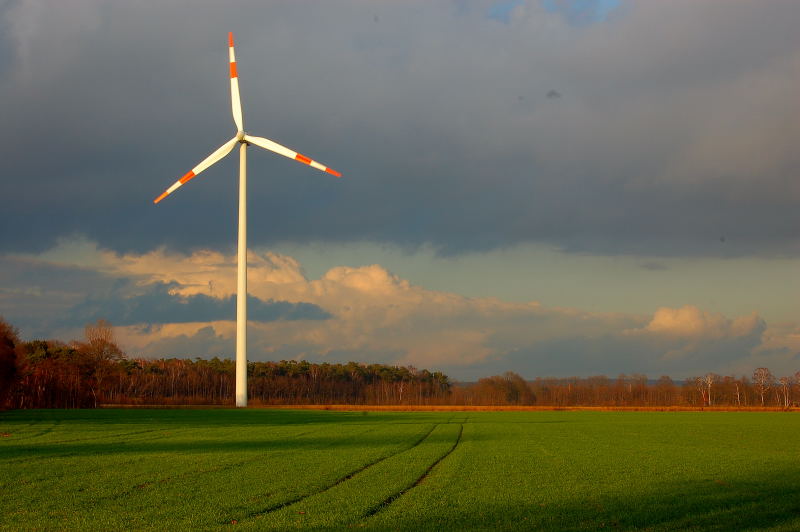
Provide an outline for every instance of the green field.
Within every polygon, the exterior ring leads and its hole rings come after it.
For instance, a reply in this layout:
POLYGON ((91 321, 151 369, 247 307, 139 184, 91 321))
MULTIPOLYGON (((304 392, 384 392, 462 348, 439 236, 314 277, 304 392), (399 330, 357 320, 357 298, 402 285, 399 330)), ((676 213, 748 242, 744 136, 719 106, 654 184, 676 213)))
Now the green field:
POLYGON ((212 409, 208 410, 135 410, 17 411, 0 413, 0 528, 9 530, 116 529, 338 529, 347 528, 419 530, 526 529, 583 530, 610 529, 682 530, 800 530, 800 416, 791 413, 677 412, 352 412, 212 409))

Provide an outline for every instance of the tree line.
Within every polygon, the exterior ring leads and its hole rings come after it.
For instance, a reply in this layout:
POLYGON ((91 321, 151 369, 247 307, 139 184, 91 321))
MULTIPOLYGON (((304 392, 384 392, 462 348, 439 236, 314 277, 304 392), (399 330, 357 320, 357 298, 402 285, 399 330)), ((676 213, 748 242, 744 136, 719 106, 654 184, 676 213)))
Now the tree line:
MULTIPOLYGON (((85 326, 85 339, 68 343, 55 340, 20 341, 16 329, 0 318, 0 406, 8 408, 86 408, 108 405, 233 404, 235 385, 235 361, 228 359, 148 359, 127 357, 115 342, 111 325, 104 320, 85 326)), ((248 397, 252 404, 276 405, 291 404, 397 404, 420 405, 446 403, 452 385, 445 374, 411 367, 356 363, 338 364, 286 360, 278 362, 248 362, 248 397)))
POLYGON ((564 407, 577 406, 620 407, 680 407, 701 408, 712 407, 735 408, 787 408, 800 406, 800 370, 790 376, 775 377, 767 367, 755 369, 752 376, 723 376, 711 373, 676 382, 667 375, 653 381, 643 374, 620 375, 614 379, 604 376, 557 378, 537 378, 532 381, 527 381, 517 374, 512 372, 480 379, 477 383, 464 386, 454 386, 450 399, 453 404, 500 406, 515 405, 564 407))
MULTIPOLYGON (((757 368, 751 376, 722 376, 711 373, 677 382, 665 375, 654 381, 641 374, 620 375, 613 379, 605 376, 525 379, 513 372, 484 378, 474 383, 452 383, 446 374, 418 368, 353 362, 338 364, 283 360, 278 362, 249 362, 248 367, 248 397, 251 404, 276 405, 333 404, 371 405, 441 405, 565 407, 578 406, 617 407, 668 407, 787 408, 800 405, 800 370, 793 375, 776 377, 766 368, 757 368)), ((55 340, 21 341, 15 328, 0 318, 0 408, 88 408, 107 405, 233 404, 235 384, 235 362, 229 359, 129 358, 116 343, 112 326, 104 320, 86 326, 84 339, 67 343, 55 340)))

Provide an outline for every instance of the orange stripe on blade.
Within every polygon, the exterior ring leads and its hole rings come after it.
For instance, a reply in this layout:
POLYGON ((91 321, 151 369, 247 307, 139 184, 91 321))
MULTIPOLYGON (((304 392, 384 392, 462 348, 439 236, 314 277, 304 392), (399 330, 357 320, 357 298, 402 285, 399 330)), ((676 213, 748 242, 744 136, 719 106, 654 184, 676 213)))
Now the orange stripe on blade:
POLYGON ((311 159, 301 154, 297 153, 295 159, 300 162, 307 164, 309 164, 313 161, 311 159))
POLYGON ((337 171, 330 168, 326 168, 325 171, 326 172, 333 175, 337 177, 341 177, 342 175, 341 173, 337 171))
POLYGON ((232 32, 229 32, 229 47, 233 47, 234 45, 233 36, 232 32))
POLYGON ((166 191, 164 192, 154 200, 154 204, 156 204, 166 197, 168 194, 168 192, 166 191))
POLYGON ((237 71, 236 62, 231 62, 230 65, 230 77, 233 78, 238 78, 238 75, 237 71))
POLYGON ((190 171, 186 174, 179 180, 181 184, 185 183, 197 175, 192 171, 190 171))

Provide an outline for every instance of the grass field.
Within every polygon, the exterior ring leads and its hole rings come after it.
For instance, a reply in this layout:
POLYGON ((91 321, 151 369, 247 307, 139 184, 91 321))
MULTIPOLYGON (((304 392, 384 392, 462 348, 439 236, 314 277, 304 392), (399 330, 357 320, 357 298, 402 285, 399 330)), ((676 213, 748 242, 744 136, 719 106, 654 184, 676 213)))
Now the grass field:
POLYGON ((800 415, 792 413, 714 412, 351 412, 213 409, 209 410, 131 410, 17 411, 0 413, 0 528, 8 530, 117 529, 330 529, 471 530, 475 529, 544 530, 648 529, 655 530, 800 530, 800 415))

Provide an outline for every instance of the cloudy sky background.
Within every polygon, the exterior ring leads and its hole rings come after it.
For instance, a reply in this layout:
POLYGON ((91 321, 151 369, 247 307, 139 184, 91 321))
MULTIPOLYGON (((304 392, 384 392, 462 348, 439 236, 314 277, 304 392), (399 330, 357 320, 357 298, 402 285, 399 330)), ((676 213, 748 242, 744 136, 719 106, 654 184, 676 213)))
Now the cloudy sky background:
POLYGON ((800 149, 800 38, 796 33, 800 4, 792 0, 748 1, 515 0, 496 2, 209 2, 169 1, 156 7, 125 2, 11 0, 0 6, 0 314, 20 328, 24 337, 77 338, 84 323, 103 317, 113 321, 124 348, 133 356, 231 356, 234 349, 237 158, 232 154, 155 207, 151 200, 233 134, 227 68, 227 31, 235 33, 246 130, 290 146, 344 173, 340 180, 261 150, 249 149, 250 358, 385 362, 440 369, 465 380, 512 369, 526 376, 634 373, 683 377, 710 371, 740 374, 764 364, 780 375, 800 370, 800 149))

